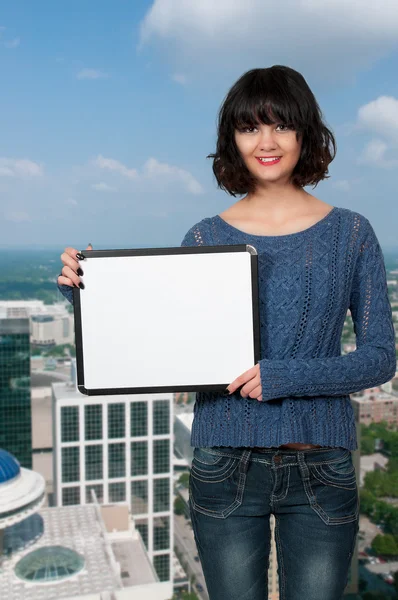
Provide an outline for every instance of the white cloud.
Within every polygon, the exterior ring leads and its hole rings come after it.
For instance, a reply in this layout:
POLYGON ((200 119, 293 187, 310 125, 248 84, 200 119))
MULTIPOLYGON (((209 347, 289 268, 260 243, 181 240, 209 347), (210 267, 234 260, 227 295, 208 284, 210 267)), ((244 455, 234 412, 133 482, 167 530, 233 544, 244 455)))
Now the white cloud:
POLYGON ((25 211, 16 211, 12 212, 8 212, 5 216, 6 220, 14 222, 23 222, 30 221, 32 220, 30 215, 25 211))
POLYGON ((357 159, 357 163, 361 165, 366 164, 373 166, 384 168, 392 168, 398 166, 398 153, 395 151, 395 157, 391 155, 389 145, 382 140, 378 139, 372 139, 365 147, 362 153, 357 159))
POLYGON ((89 79, 91 80, 103 78, 108 78, 108 74, 100 70, 94 69, 85 68, 81 70, 76 75, 78 79, 89 79))
POLYGON ((187 79, 185 75, 176 73, 172 76, 172 80, 182 85, 184 85, 187 83, 187 79))
POLYGON ((204 191, 200 183, 194 178, 192 174, 185 170, 175 166, 165 163, 161 163, 154 158, 150 157, 146 162, 144 166, 144 175, 149 178, 154 178, 158 179, 161 175, 175 181, 181 181, 189 192, 196 195, 204 192, 204 191))
POLYGON ((17 37, 13 39, 8 41, 4 41, 4 45, 6 48, 13 49, 19 46, 20 44, 20 39, 21 38, 17 37))
POLYGON ((381 96, 358 109, 358 127, 374 133, 395 139, 398 143, 398 99, 391 96, 381 96))
POLYGON ((360 3, 340 0, 289 0, 279 3, 269 0, 201 0, 197 3, 190 0, 154 0, 141 23, 139 49, 152 42, 156 42, 162 46, 162 55, 169 59, 172 53, 174 63, 197 66, 202 61, 209 67, 237 70, 245 66, 265 66, 275 64, 298 65, 294 68, 306 67, 308 73, 320 75, 329 82, 342 76, 343 71, 352 71, 360 66, 367 66, 397 46, 398 24, 398 4, 393 0, 380 0, 377 4, 372 0, 364 0, 360 3), (253 65, 253 57, 258 56, 258 65, 253 65))
POLYGON ((118 189, 109 185, 104 182, 99 182, 101 183, 92 184, 91 187, 97 191, 104 192, 116 192, 117 190, 118 189))
MULTIPOLYGON (((166 163, 162 163, 152 157, 146 161, 141 172, 134 168, 129 168, 125 165, 117 160, 100 155, 92 161, 93 165, 101 169, 107 170, 120 175, 124 178, 131 180, 141 181, 150 179, 157 182, 162 181, 175 181, 183 183, 186 190, 193 194, 200 194, 204 191, 201 185, 190 172, 179 167, 166 163)), ((92 184, 92 187, 106 191, 104 186, 111 187, 107 184, 101 183, 99 184, 92 184)))
POLYGON ((94 165, 100 168, 116 172, 130 179, 135 179, 138 175, 136 169, 130 169, 117 160, 106 158, 101 155, 99 155, 93 162, 94 165))
POLYGON ((0 157, 0 177, 14 177, 18 178, 33 177, 39 177, 43 175, 43 166, 33 161, 26 159, 13 159, 4 157, 0 157))
POLYGON ((357 160, 357 164, 367 164, 384 168, 392 168, 398 166, 398 100, 391 96, 381 96, 374 100, 359 108, 357 122, 354 130, 377 135, 377 137, 370 140, 365 147, 357 160))
POLYGON ((70 197, 71 198, 67 198, 65 202, 68 204, 70 204, 77 207, 78 203, 75 199, 70 197))
POLYGON ((339 180, 332 182, 332 185, 339 190, 344 191, 350 191, 351 187, 351 185, 349 181, 347 180, 339 180))

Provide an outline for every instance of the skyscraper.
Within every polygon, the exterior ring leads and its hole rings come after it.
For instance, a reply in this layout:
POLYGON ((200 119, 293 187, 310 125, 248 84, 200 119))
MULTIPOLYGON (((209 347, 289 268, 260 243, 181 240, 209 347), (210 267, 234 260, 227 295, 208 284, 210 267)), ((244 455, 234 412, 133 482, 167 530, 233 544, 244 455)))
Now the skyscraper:
POLYGON ((0 318, 0 447, 14 455, 23 467, 32 469, 31 401, 30 378, 30 333, 29 318, 7 318, 6 311, 0 311, 0 318))

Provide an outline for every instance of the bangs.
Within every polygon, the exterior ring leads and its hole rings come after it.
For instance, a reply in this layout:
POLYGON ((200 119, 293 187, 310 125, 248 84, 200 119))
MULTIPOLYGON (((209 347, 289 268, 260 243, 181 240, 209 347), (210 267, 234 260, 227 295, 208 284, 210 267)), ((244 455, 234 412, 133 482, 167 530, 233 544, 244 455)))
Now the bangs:
POLYGON ((276 81, 272 81, 272 77, 268 75, 258 75, 253 77, 242 86, 230 106, 230 122, 233 128, 237 129, 249 127, 255 127, 261 123, 266 125, 281 124, 288 126, 294 126, 295 131, 301 131, 305 128, 303 116, 297 101, 291 93, 285 87, 281 88, 276 81))

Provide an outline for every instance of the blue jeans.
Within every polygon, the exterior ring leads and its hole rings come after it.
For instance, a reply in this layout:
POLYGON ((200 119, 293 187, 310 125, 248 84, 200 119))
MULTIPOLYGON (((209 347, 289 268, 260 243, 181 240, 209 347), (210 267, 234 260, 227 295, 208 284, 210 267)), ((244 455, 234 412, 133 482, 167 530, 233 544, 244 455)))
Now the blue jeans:
POLYGON ((275 536, 277 553, 280 600, 341 600, 348 581, 348 573, 359 527, 359 498, 355 471, 350 450, 342 448, 317 448, 306 450, 267 448, 258 449, 223 447, 195 448, 190 475, 190 513, 195 539, 209 594, 211 600, 267 600, 270 544, 270 513, 275 516, 275 536))

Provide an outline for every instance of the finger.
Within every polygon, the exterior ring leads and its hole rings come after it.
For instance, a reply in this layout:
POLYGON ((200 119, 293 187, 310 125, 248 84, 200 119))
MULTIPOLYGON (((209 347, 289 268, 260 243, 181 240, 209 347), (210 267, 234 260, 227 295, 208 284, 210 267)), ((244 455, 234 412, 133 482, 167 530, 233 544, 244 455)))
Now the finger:
POLYGON ((59 285, 67 285, 71 287, 74 287, 74 284, 72 280, 64 276, 60 275, 57 281, 59 285))
POLYGON ((77 254, 80 252, 76 248, 68 247, 66 249, 65 247, 64 253, 69 256, 76 261, 78 261, 77 256, 77 254))
POLYGON ((67 265, 63 267, 61 272, 64 277, 68 278, 78 287, 81 282, 80 278, 76 271, 67 265))
MULTIPOLYGON (((64 266, 64 267, 68 267, 75 272, 77 272, 78 267, 79 269, 79 264, 77 260, 67 252, 64 252, 61 256, 61 260, 64 266)), ((67 276, 67 275, 68 274, 64 273, 63 274, 67 276)))
MULTIPOLYGON (((64 266, 69 268, 76 273, 79 267, 78 259, 76 258, 76 254, 79 252, 75 249, 70 247, 66 247, 64 252, 61 256, 61 260, 64 266)), ((62 270, 61 272, 66 276, 69 275, 62 270)))
POLYGON ((89 243, 86 249, 87 250, 92 250, 93 248, 91 244, 92 243, 89 243))
POLYGON ((254 399, 255 398, 256 398, 260 395, 261 395, 262 390, 261 386, 256 386, 249 394, 249 396, 254 399))
POLYGON ((232 382, 232 383, 227 386, 226 390, 229 391, 230 394, 234 393, 238 388, 243 387, 243 386, 246 382, 246 380, 244 380, 242 376, 239 376, 239 377, 232 382))
POLYGON ((232 393, 239 387, 245 384, 259 374, 259 367, 257 363, 256 365, 248 370, 242 374, 231 383, 226 389, 232 393))
POLYGON ((261 391, 261 382, 260 382, 258 377, 257 377, 255 378, 254 378, 243 387, 240 393, 242 397, 247 397, 249 396, 253 398, 257 397, 261 391))

